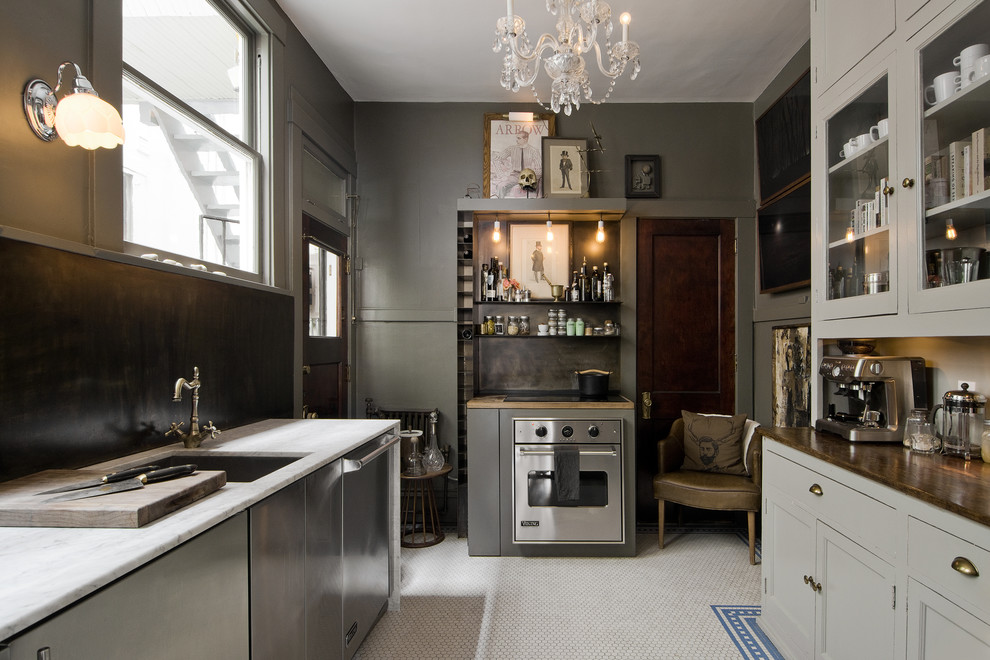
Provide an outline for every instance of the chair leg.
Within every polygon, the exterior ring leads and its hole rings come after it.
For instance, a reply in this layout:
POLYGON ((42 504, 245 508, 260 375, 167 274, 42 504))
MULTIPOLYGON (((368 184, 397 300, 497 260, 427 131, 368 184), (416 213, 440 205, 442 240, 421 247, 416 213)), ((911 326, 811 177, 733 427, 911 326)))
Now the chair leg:
POLYGON ((752 511, 747 512, 748 524, 749 546, 749 557, 751 565, 755 565, 755 520, 756 512, 752 511))
POLYGON ((664 528, 665 520, 664 522, 665 504, 665 500, 658 500, 658 544, 660 549, 664 549, 664 528))

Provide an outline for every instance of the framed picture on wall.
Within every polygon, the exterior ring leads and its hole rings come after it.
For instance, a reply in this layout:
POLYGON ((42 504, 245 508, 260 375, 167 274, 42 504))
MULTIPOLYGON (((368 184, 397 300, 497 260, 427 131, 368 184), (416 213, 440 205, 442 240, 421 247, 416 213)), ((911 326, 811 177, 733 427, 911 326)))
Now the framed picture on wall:
POLYGON ((542 142, 543 158, 543 190, 546 197, 587 197, 589 180, 586 162, 587 139, 553 138, 544 138, 542 142))
POLYGON ((553 284, 569 285, 570 272, 569 225, 564 223, 556 223, 552 225, 553 241, 547 240, 547 224, 511 223, 509 230, 509 272, 511 277, 519 282, 521 287, 531 291, 531 299, 552 299, 550 286, 543 276, 553 284))
POLYGON ((532 121, 509 121, 507 114, 485 113, 484 118, 484 144, 483 189, 486 198, 543 198, 543 154, 541 146, 542 139, 555 135, 555 114, 535 114, 532 121), (519 184, 523 174, 535 177, 534 185, 519 184))
POLYGON ((811 424, 811 370, 810 326, 806 324, 773 327, 772 370, 773 395, 772 400, 772 425, 782 427, 805 427, 811 424))
POLYGON ((625 198, 660 198, 660 159, 658 155, 625 155, 625 198))

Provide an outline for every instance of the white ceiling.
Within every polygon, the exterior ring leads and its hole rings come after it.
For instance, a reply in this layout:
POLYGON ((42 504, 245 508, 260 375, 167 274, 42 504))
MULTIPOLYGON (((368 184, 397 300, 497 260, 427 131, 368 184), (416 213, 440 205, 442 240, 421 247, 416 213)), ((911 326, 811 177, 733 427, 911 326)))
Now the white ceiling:
MULTIPOLYGON (((495 22, 506 10, 505 0, 278 0, 281 6, 354 101, 427 102, 533 102, 529 88, 514 94, 501 88, 499 81, 503 53, 492 52, 495 22)), ((631 12, 630 39, 640 44, 642 69, 636 81, 630 81, 627 74, 617 83, 611 99, 616 102, 754 101, 810 36, 810 12, 808 0, 613 0, 614 42, 619 35, 618 15, 625 10, 631 12)), ((554 23, 542 0, 515 0, 515 13, 527 21, 527 30, 534 43, 542 32, 551 32, 554 23)), ((596 98, 607 89, 604 78, 592 76, 596 98)), ((549 97, 545 73, 541 72, 538 82, 541 99, 549 97)))

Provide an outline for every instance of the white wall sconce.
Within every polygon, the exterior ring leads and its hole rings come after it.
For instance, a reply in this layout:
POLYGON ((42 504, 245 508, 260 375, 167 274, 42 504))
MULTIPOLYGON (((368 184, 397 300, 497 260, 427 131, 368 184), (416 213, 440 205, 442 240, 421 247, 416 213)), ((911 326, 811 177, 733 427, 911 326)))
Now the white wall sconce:
POLYGON ((121 117, 116 109, 98 96, 92 85, 74 62, 66 61, 59 65, 57 83, 54 90, 44 80, 34 79, 28 82, 24 91, 24 111, 31 128, 40 139, 49 142, 60 136, 68 146, 79 146, 91 150, 101 147, 113 148, 124 143, 124 132, 121 117), (76 73, 72 92, 63 96, 60 102, 55 95, 61 89, 63 69, 69 65, 75 67, 76 73))

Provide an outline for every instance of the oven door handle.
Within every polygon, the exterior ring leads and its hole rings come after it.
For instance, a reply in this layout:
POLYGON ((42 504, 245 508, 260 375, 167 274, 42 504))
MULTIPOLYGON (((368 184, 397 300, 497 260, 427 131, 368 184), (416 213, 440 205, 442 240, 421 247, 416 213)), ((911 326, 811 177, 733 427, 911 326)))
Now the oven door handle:
MULTIPOLYGON (((616 456, 617 454, 616 449, 610 450, 583 450, 579 452, 580 455, 585 456, 616 456)), ((554 450, 538 450, 520 449, 519 454, 523 456, 534 455, 554 455, 554 450)))

